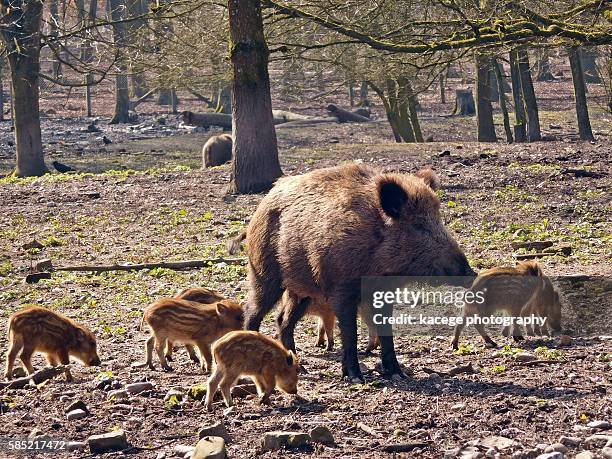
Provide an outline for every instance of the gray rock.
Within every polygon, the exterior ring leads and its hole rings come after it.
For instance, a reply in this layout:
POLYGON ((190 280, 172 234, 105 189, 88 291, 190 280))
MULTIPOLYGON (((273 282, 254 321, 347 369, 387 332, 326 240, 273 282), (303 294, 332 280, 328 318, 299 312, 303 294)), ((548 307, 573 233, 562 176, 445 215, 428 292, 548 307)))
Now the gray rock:
POLYGON ((214 436, 208 436, 199 440, 194 450, 191 454, 191 459, 225 459, 226 457, 225 441, 222 437, 214 436))
POLYGON ((87 417, 87 412, 81 409, 75 409, 67 413, 67 419, 70 420, 78 420, 87 417))
POLYGON ((108 394, 108 398, 116 400, 123 400, 129 398, 129 395, 126 389, 120 389, 118 390, 110 391, 108 394))
POLYGON ((515 355, 515 360, 519 362, 526 362, 533 361, 538 359, 538 357, 531 353, 527 352, 520 352, 515 355))
POLYGON ((129 447, 125 433, 122 429, 118 430, 98 435, 90 436, 87 440, 90 450, 94 454, 103 453, 113 451, 118 451, 129 447))
POLYGON ((535 449, 543 452, 549 445, 542 443, 540 443, 536 445, 535 449))
POLYGON ((591 431, 594 430, 589 427, 581 424, 577 424, 573 426, 573 430, 577 432, 593 432, 591 431))
POLYGON ((602 456, 606 459, 612 459, 612 447, 608 446, 605 446, 601 451, 602 456))
POLYGON ((53 265, 51 259, 42 259, 35 264, 35 271, 49 271, 53 270, 53 265))
POLYGON ((515 441, 509 438, 504 437, 500 436, 490 436, 483 439, 480 443, 483 446, 489 448, 494 448, 498 450, 502 450, 508 448, 513 445, 515 441))
POLYGON ((545 449, 545 453, 558 452, 565 454, 568 450, 568 448, 564 445, 560 443, 556 443, 549 446, 545 449))
POLYGON ((451 405, 451 410, 455 411, 459 411, 464 409, 467 406, 463 403, 458 403, 460 404, 456 404, 452 406, 451 405))
POLYGON ((568 447, 575 447, 579 445, 582 441, 582 439, 578 437, 573 437, 561 436, 558 443, 562 444, 568 447))
POLYGON ((173 452, 177 455, 182 457, 188 454, 190 455, 195 449, 195 447, 186 445, 175 445, 173 449, 173 452))
POLYGON ((575 456, 575 459, 595 459, 596 456, 591 452, 589 451, 582 451, 575 456))
POLYGON ((171 397, 176 397, 176 399, 180 401, 184 400, 184 399, 186 395, 182 392, 176 389, 170 389, 166 394, 164 397, 164 401, 168 401, 171 397))
POLYGON ((138 394, 145 391, 152 390, 154 386, 151 382, 140 382, 136 383, 128 384, 125 388, 128 393, 133 395, 138 394))
POLYGON ((81 400, 75 400, 66 407, 65 410, 66 413, 77 410, 81 410, 87 413, 89 412, 87 405, 81 400))
POLYGON ((536 459, 564 459, 565 457, 563 453, 559 452, 550 452, 543 454, 539 455, 536 459))
POLYGON ((284 447, 287 448, 293 448, 302 446, 308 443, 310 439, 309 435, 305 433, 295 432, 273 431, 264 434, 262 445, 263 451, 271 451, 278 450, 284 447))
POLYGON ((585 439, 585 444, 595 447, 600 448, 606 446, 611 446, 610 443, 612 443, 612 435, 596 434, 590 436, 585 439))
POLYGON ((74 441, 76 442, 68 442, 67 447, 68 451, 84 451, 86 448, 87 444, 84 442, 78 442, 74 441))
POLYGON ((231 440, 228 432, 223 422, 219 421, 209 425, 205 425, 199 430, 198 434, 198 438, 201 439, 211 436, 214 437, 222 437, 227 443, 231 440))
POLYGON ((612 424, 606 421, 598 420, 600 421, 592 421, 587 424, 588 427, 599 430, 607 430, 612 429, 612 424))
POLYGON ((320 425, 322 426, 317 426, 313 428, 310 432, 310 437, 311 441, 328 445, 334 445, 335 441, 333 435, 328 427, 320 425))

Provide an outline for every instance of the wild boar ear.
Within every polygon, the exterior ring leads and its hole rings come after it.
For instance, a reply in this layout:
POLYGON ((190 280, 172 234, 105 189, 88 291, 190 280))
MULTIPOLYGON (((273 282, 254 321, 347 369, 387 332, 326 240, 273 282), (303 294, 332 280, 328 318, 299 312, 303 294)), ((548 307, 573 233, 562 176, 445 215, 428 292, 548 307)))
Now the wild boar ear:
POLYGON ((402 209, 408 198, 406 191, 393 177, 382 177, 377 184, 379 198, 381 206, 384 212, 392 218, 397 219, 400 217, 402 209))
POLYGON ((294 351, 289 351, 287 357, 287 365, 290 367, 296 365, 298 360, 296 355, 292 352, 294 351))
POLYGON ((216 306, 216 308, 218 315, 225 315, 229 313, 229 308, 225 305, 222 303, 217 303, 216 306))
POLYGON ((440 180, 438 176, 430 167, 426 167, 417 171, 414 175, 422 179, 433 191, 437 191, 440 187, 440 180))

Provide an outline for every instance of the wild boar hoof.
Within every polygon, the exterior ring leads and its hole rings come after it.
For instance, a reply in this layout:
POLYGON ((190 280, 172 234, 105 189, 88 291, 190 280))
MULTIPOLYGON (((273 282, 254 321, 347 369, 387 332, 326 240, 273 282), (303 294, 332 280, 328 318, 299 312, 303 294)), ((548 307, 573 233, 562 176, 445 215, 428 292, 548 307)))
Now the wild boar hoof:
POLYGON ((206 404, 205 407, 205 408, 208 412, 212 412, 213 411, 213 407, 211 402, 210 404, 206 404))
POLYGON ((192 361, 197 364, 200 364, 200 362, 199 358, 194 356, 194 357, 191 358, 192 361))
POLYGON ((167 361, 173 362, 173 357, 170 355, 166 355, 165 357, 167 361))
POLYGON ((163 365, 163 370, 167 372, 171 372, 175 370, 171 367, 172 366, 166 365, 164 367, 163 365))
POLYGON ((334 346, 332 345, 328 345, 326 348, 327 351, 332 351, 334 350, 334 346))
POLYGON ((513 336, 514 341, 518 342, 519 341, 523 341, 526 339, 521 335, 515 335, 517 336, 513 336))
POLYGON ((495 342, 491 341, 487 341, 485 344, 485 347, 491 349, 497 348, 497 344, 495 342))

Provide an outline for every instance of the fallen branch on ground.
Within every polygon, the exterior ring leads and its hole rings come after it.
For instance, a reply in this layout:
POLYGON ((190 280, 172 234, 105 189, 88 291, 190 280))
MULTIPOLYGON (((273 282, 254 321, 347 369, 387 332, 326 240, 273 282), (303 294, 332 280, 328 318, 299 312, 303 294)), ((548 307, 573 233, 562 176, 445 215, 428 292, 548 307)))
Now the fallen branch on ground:
POLYGON ((0 390, 8 388, 9 389, 22 389, 29 385, 31 381, 36 385, 40 384, 45 381, 64 373, 64 371, 70 366, 64 365, 53 367, 46 367, 33 373, 30 375, 5 382, 0 382, 0 390))
POLYGON ((161 268, 176 270, 207 267, 211 265, 224 263, 234 265, 246 264, 246 258, 211 258, 213 259, 191 260, 171 262, 160 262, 133 264, 92 265, 82 265, 58 267, 53 270, 58 271, 90 271, 94 272, 117 271, 124 271, 139 270, 161 268))

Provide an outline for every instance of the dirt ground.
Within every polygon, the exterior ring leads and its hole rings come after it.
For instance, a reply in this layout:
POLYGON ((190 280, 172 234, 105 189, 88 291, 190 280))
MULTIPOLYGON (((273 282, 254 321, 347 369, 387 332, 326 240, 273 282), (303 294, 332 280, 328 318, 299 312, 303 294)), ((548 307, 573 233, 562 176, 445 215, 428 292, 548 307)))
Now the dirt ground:
MULTIPOLYGON (((39 179, 0 179, 0 350, 8 348, 4 324, 11 313, 28 303, 55 309, 89 326, 98 336, 102 366, 94 369, 74 364, 75 381, 69 384, 57 377, 37 389, 0 391, 0 437, 28 436, 35 429, 52 437, 75 441, 122 427, 135 449, 103 457, 172 458, 175 445, 196 445, 198 428, 222 419, 232 438, 227 445, 228 457, 389 457, 388 444, 423 443, 401 457, 474 457, 489 450, 479 440, 498 435, 515 441, 489 457, 534 457, 563 436, 579 438, 579 446, 570 446, 567 457, 587 449, 601 455, 603 446, 584 441, 598 429, 588 425, 594 421, 612 422, 612 333, 610 307, 611 243, 610 198, 612 147, 611 117, 593 104, 594 143, 577 141, 568 80, 536 86, 541 99, 541 119, 546 141, 529 144, 476 144, 474 118, 445 118, 453 104, 437 105, 434 92, 423 97, 422 128, 435 142, 417 145, 395 144, 378 106, 376 123, 278 130, 281 164, 288 175, 349 161, 364 161, 387 171, 411 172, 429 164, 441 175, 443 217, 476 269, 512 264, 524 249, 513 250, 511 242, 549 240, 571 252, 540 259, 545 272, 552 276, 584 276, 562 293, 566 317, 586 304, 600 332, 588 335, 581 324, 566 320, 563 326, 575 336, 570 347, 558 347, 551 339, 531 339, 519 347, 541 358, 537 365, 516 360, 517 346, 504 338, 496 338, 503 350, 487 350, 475 336, 463 336, 461 352, 452 354, 449 335, 396 337, 398 358, 411 374, 406 380, 386 380, 377 372, 378 355, 361 358, 367 383, 361 386, 340 381, 340 341, 332 352, 314 347, 317 323, 310 317, 299 325, 295 339, 307 373, 300 376, 299 397, 276 393, 271 407, 260 407, 253 396, 237 399, 235 410, 226 414, 220 400, 209 415, 198 400, 187 397, 179 407, 163 400, 170 388, 184 392, 207 381, 183 350, 177 350, 173 373, 132 367, 142 358, 146 331, 138 329, 143 309, 154 300, 189 286, 207 286, 242 301, 246 293, 244 265, 216 263, 202 269, 182 271, 157 269, 132 272, 54 273, 51 279, 28 285, 22 281, 35 262, 49 257, 55 266, 166 261, 225 257, 225 241, 243 228, 262 196, 228 196, 229 165, 201 171, 199 149, 210 133, 192 131, 180 126, 177 115, 152 112, 141 116, 140 127, 111 127, 100 121, 101 134, 85 134, 86 119, 54 117, 44 121, 50 161, 56 159, 78 168, 80 174, 52 174, 39 179), (311 444, 292 450, 263 453, 260 448, 263 433, 276 430, 307 432, 319 424, 330 428, 337 446, 311 444), (154 389, 121 401, 109 398, 108 390, 145 380, 153 383, 154 389), (91 414, 82 420, 68 420, 64 408, 76 399, 84 401, 91 414), (472 363, 473 373, 445 374, 452 368, 472 363), (32 239, 42 243, 43 249, 23 249, 32 239), (107 135, 114 143, 103 147, 99 136, 107 135)), ((12 165, 11 149, 6 147, 11 133, 6 123, 1 126, 0 170, 7 173, 12 165)), ((262 331, 274 334, 274 317, 267 317, 262 331)), ((87 452, 60 453, 55 457, 88 457, 87 452)), ((313 113, 322 111, 316 107, 287 107, 313 113)), ((35 358, 35 368, 44 365, 41 356, 35 358)), ((362 334, 359 347, 365 348, 366 336, 362 334)))

